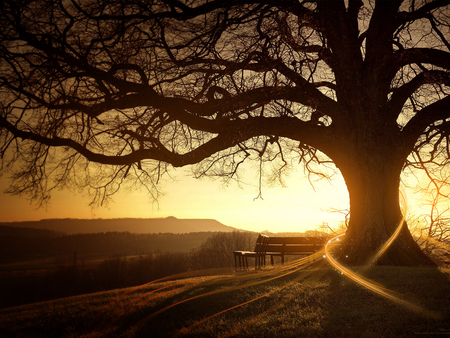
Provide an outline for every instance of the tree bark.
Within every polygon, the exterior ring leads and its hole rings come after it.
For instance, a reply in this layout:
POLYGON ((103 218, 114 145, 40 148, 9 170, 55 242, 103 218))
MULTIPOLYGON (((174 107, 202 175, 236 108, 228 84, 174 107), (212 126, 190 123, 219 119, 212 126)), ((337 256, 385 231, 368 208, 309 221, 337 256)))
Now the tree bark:
POLYGON ((400 185, 400 176, 403 160, 397 155, 389 156, 389 150, 377 150, 373 147, 371 151, 358 151, 352 160, 347 159, 343 164, 338 166, 342 173, 349 192, 350 202, 350 219, 349 226, 340 249, 337 253, 338 257, 343 263, 351 265, 365 265, 369 264, 382 265, 396 265, 409 266, 434 265, 430 258, 425 255, 413 238, 404 219, 400 205, 399 191, 400 185), (378 252, 394 233, 400 223, 402 228, 398 236, 384 253, 374 262, 378 252))

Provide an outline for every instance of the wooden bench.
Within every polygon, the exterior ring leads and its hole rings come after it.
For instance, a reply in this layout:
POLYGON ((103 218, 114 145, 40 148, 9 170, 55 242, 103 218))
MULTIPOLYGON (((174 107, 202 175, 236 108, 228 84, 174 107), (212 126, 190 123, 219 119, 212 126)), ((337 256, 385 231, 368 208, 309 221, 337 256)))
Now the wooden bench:
POLYGON ((284 263, 286 255, 310 255, 322 249, 327 242, 327 238, 323 237, 269 237, 265 248, 266 252, 266 255, 270 255, 271 259, 271 264, 274 265, 274 257, 281 257, 281 263, 284 263))
POLYGON ((259 269, 266 264, 266 257, 268 254, 271 258, 271 264, 274 265, 274 257, 281 257, 281 263, 285 263, 285 255, 310 255, 322 249, 327 242, 327 238, 323 237, 271 237, 260 234, 257 239, 254 251, 233 251, 236 271, 241 270, 248 270, 248 258, 255 258, 255 269, 259 269))

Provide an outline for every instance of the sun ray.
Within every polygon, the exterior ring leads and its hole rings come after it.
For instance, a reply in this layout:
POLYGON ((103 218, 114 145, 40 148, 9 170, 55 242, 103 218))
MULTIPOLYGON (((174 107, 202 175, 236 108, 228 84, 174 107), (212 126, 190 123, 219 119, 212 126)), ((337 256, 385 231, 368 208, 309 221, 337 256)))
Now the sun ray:
POLYGON ((379 259, 399 235, 402 229, 404 224, 407 211, 407 206, 406 195, 401 189, 399 192, 400 199, 400 203, 402 208, 402 217, 396 229, 392 235, 389 238, 380 248, 371 260, 369 264, 372 265, 379 259))
POLYGON ((440 318, 440 315, 432 311, 424 309, 412 303, 398 297, 393 294, 395 293, 388 289, 380 286, 376 284, 370 280, 354 272, 340 264, 331 254, 329 247, 333 242, 337 240, 345 234, 341 234, 328 241, 325 247, 325 254, 327 259, 330 264, 344 275, 369 290, 377 294, 406 307, 412 310, 426 315, 430 317, 436 318, 440 318))

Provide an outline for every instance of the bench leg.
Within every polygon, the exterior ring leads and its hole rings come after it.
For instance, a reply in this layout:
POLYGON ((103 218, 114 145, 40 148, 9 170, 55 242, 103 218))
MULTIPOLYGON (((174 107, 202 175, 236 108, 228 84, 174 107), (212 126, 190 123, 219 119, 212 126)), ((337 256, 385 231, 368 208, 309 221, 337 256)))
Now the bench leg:
POLYGON ((260 255, 256 255, 255 258, 255 270, 257 269, 261 269, 262 256, 260 255))
POLYGON ((235 267, 236 271, 241 271, 245 270, 246 257, 244 255, 240 254, 236 254, 234 255, 235 263, 235 267))

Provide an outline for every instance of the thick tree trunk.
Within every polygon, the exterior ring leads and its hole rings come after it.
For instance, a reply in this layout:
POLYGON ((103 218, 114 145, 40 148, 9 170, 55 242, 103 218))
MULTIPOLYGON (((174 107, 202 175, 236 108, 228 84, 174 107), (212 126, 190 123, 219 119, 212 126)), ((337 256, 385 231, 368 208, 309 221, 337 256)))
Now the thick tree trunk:
POLYGON ((365 265, 369 264, 386 265, 400 265, 413 266, 434 264, 422 251, 413 238, 404 220, 400 206, 399 192, 400 176, 402 163, 399 159, 395 160, 384 152, 377 156, 371 152, 364 156, 358 156, 356 160, 350 162, 346 161, 345 165, 339 166, 346 182, 348 188, 350 200, 350 223, 338 256, 343 263, 351 265, 365 265), (400 223, 402 227, 401 232, 384 253, 374 262, 378 252, 394 233, 400 223))

